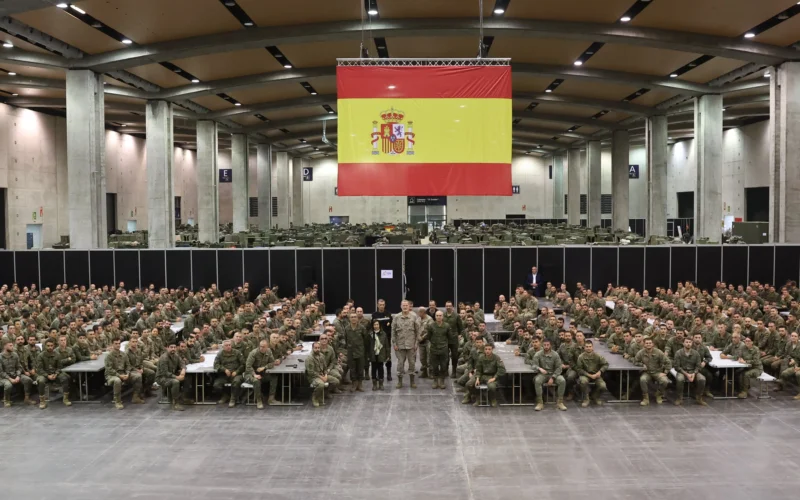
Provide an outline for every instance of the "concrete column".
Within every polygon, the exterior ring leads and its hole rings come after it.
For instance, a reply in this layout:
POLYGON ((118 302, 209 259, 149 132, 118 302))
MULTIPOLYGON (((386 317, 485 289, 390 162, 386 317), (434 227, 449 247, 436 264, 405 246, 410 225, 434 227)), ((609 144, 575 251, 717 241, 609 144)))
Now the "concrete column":
POLYGON ((601 225, 601 144, 599 140, 592 140, 587 142, 588 189, 587 202, 588 224, 589 228, 601 225))
POLYGON ((555 219, 564 219, 564 196, 565 192, 564 173, 565 156, 561 155, 552 157, 553 171, 553 212, 552 217, 555 219))
POLYGON ((258 226, 261 231, 267 231, 271 229, 272 225, 272 189, 272 146, 269 144, 259 144, 257 147, 257 172, 258 194, 258 226))
POLYGON ((196 168, 197 182, 197 196, 198 212, 197 216, 198 230, 198 241, 206 243, 219 243, 219 235, 218 170, 217 162, 218 148, 218 127, 215 121, 208 120, 197 120, 197 164, 196 168))
POLYGON ((580 149, 569 149, 568 154, 568 166, 567 199, 568 225, 580 225, 580 189, 581 165, 580 167, 581 158, 580 149))
POLYGON ((276 177, 276 193, 278 204, 277 218, 273 218, 273 224, 282 229, 289 228, 290 216, 290 194, 291 160, 286 152, 280 152, 276 154, 274 166, 276 177))
POLYGON ((293 162, 291 183, 292 187, 291 218, 292 223, 296 227, 304 225, 303 202, 303 169, 309 166, 309 159, 295 159, 293 162))
POLYGON ((777 243, 800 243, 800 140, 800 66, 800 62, 787 62, 779 67, 771 69, 770 96, 770 149, 769 154, 770 170, 770 240, 777 243))
POLYGON ((146 105, 146 152, 147 174, 148 212, 148 232, 149 248, 158 249, 174 248, 175 236, 175 219, 173 169, 174 146, 173 135, 173 114, 172 103, 165 101, 148 101, 146 105))
POLYGON ((646 225, 646 235, 651 236, 667 236, 666 211, 668 140, 667 116, 661 115, 648 118, 646 122, 646 146, 648 162, 647 166, 648 198, 648 207, 646 225))
POLYGON ((249 214, 248 158, 248 139, 246 134, 232 134, 231 160, 232 176, 233 231, 238 232, 249 231, 249 226, 248 220, 249 214))
POLYGON ((695 201, 695 238, 708 237, 711 241, 720 242, 722 229, 722 178, 723 118, 722 95, 703 95, 695 99, 694 127, 695 133, 697 161, 697 179, 695 201))
POLYGON ((629 226, 629 136, 628 130, 617 130, 612 133, 612 165, 611 169, 612 185, 612 230, 622 230, 627 231, 629 226))
POLYGON ((107 248, 107 233, 106 188, 104 159, 105 133, 103 76, 88 70, 69 70, 66 75, 67 161, 68 199, 70 247, 75 249, 107 248))

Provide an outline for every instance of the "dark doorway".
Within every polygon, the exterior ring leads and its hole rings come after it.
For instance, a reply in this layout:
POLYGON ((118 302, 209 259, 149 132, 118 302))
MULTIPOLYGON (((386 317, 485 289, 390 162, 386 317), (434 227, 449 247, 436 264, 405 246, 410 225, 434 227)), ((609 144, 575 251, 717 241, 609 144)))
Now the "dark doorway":
POLYGON ((525 219, 527 215, 523 214, 507 214, 506 217, 506 219, 525 219))
POLYGON ((175 216, 175 220, 176 226, 181 224, 181 197, 179 196, 175 196, 174 198, 175 216))
POLYGON ((108 234, 114 233, 117 229, 117 193, 107 193, 106 197, 107 209, 107 226, 108 234))
POLYGON ((754 188, 745 188, 746 218, 745 220, 749 222, 769 222, 769 187, 756 187, 754 188))
POLYGON ((693 218, 694 214, 694 191, 688 192, 677 192, 678 218, 693 218))
POLYGON ((6 230, 7 226, 6 209, 6 188, 0 188, 0 248, 7 248, 6 241, 6 230))

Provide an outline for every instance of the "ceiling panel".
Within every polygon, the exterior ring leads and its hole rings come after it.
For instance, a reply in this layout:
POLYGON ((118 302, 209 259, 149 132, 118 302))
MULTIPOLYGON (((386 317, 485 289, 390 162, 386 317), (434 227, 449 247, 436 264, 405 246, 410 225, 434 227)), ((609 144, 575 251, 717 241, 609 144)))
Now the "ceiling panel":
POLYGON ((315 90, 320 94, 336 94, 336 76, 328 76, 326 77, 313 78, 308 81, 315 90))
POLYGON ((574 21, 608 23, 616 21, 632 4, 633 0, 571 0, 567 3, 563 0, 520 0, 510 2, 507 12, 505 17, 516 18, 556 20, 567 20, 574 21))
POLYGON ((316 116, 321 116, 327 114, 324 108, 318 105, 305 108, 282 110, 266 113, 267 118, 273 121, 280 120, 287 120, 297 118, 316 116))
POLYGON ((631 116, 630 114, 616 111, 610 111, 599 118, 599 120, 612 123, 616 123, 631 116))
POLYGON ((514 62, 562 65, 570 64, 590 45, 584 41, 579 41, 547 39, 501 37, 494 40, 490 51, 491 57, 511 57, 514 62))
MULTIPOLYGON (((533 127, 538 127, 556 130, 563 130, 565 133, 570 126, 567 122, 556 122, 544 120, 525 118, 520 124, 533 127)), ((578 133, 587 134, 591 134, 601 129, 595 127, 581 126, 578 133)))
POLYGON ((139 105, 142 105, 142 110, 144 113, 144 101, 141 99, 124 96, 120 96, 116 95, 106 94, 104 99, 107 101, 114 102, 127 103, 131 103, 139 105))
MULTIPOLYGON (((328 42, 324 42, 304 44, 292 44, 279 47, 283 53, 295 67, 309 67, 332 66, 336 66, 336 59, 341 57, 358 58, 360 51, 360 43, 357 39, 348 41, 328 42)), ((376 55, 376 51, 370 44, 370 51, 372 55, 376 55)), ((391 45, 389 45, 390 55, 393 55, 391 49, 391 45)))
POLYGON ((234 90, 227 92, 230 96, 245 104, 252 104, 298 98, 311 95, 297 82, 281 82, 263 86, 234 90))
POLYGON ((0 33, 0 41, 5 42, 11 42, 15 48, 31 52, 40 53, 50 53, 49 51, 27 42, 21 39, 6 33, 0 33))
POLYGON ((606 83, 593 80, 581 79, 567 79, 560 85, 556 91, 557 94, 583 96, 600 99, 604 99, 618 101, 635 92, 639 88, 629 85, 621 85, 613 83, 606 83))
POLYGON ((632 26, 658 28, 733 37, 741 35, 747 30, 776 15, 787 8, 797 3, 797 0, 773 0, 765 1, 743 0, 670 0, 668 1, 655 1, 631 21, 632 26))
POLYGON ((169 70, 158 64, 149 64, 127 70, 131 73, 162 87, 168 88, 190 84, 187 80, 174 72, 169 70))
POLYGON ((191 99, 194 102, 211 110, 215 111, 225 109, 233 108, 234 106, 228 102, 217 96, 203 96, 191 99))
POLYGON ((607 44, 585 63, 586 68, 612 70, 651 75, 666 76, 672 71, 688 63, 701 55, 676 51, 618 44, 607 44))
POLYGON ((788 46, 797 42, 800 40, 800 15, 796 15, 774 27, 756 36, 753 40, 762 43, 772 44, 782 46, 788 46))
POLYGON ((277 71, 283 70, 283 66, 278 63, 271 54, 264 49, 258 48, 231 52, 206 55, 172 61, 176 65, 205 81, 277 71))
POLYGON ((688 72, 683 74, 678 78, 684 80, 697 83, 706 83, 733 70, 748 63, 745 62, 726 58, 716 57, 709 61, 696 67, 688 72))
POLYGON ((229 118, 235 122, 243 126, 249 126, 259 124, 264 122, 253 115, 240 115, 229 118))
POLYGON ((635 104, 653 107, 668 99, 669 99, 678 94, 670 90, 662 89, 651 89, 650 91, 637 98, 631 102, 635 104))
POLYGON ((0 85, 0 90, 7 92, 11 94, 16 93, 21 96, 30 97, 57 98, 65 99, 65 90, 55 89, 25 88, 7 85, 0 85))
POLYGON ((552 78, 527 75, 528 74, 514 73, 512 69, 512 87, 514 91, 535 92, 543 92, 545 89, 553 80, 552 78))
POLYGON ((566 105, 561 103, 541 102, 532 113, 545 113, 563 115, 586 118, 590 117, 602 109, 598 107, 595 111, 588 107, 566 105))
POLYGON ((347 20, 359 20, 361 15, 361 3, 356 1, 337 1, 334 9, 330 0, 303 0, 300 7, 297 2, 282 1, 246 0, 237 0, 239 4, 258 26, 295 25, 347 20))
MULTIPOLYGON (((380 17, 388 19, 393 18, 470 17, 477 19, 479 15, 478 2, 461 0, 404 0, 400 1, 378 1, 380 17)), ((486 1, 483 7, 483 12, 485 17, 491 16, 494 2, 486 1)))
POLYGON ((44 78, 59 80, 65 80, 65 71, 63 70, 42 68, 30 66, 25 66, 16 64, 0 63, 0 68, 9 72, 15 72, 20 76, 44 78))
POLYGON ((465 37, 417 37, 409 38, 403 37, 387 38, 387 46, 391 57, 398 58, 471 58, 477 55, 478 48, 477 37, 465 37))
POLYGON ((244 28, 227 10, 218 0, 144 0, 126 1, 89 0, 75 3, 92 16, 127 36, 136 43, 145 44, 210 34, 233 31, 244 28))
POLYGON ((88 53, 94 54, 124 48, 126 46, 78 20, 65 12, 61 9, 52 7, 14 15, 13 17, 47 34, 76 47, 88 53))

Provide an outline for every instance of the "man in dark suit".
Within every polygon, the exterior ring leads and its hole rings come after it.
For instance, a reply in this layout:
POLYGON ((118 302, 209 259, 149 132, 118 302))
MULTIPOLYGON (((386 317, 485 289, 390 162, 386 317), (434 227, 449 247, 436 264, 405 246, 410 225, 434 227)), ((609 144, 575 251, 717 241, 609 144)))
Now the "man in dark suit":
POLYGON ((526 286, 537 298, 542 296, 545 283, 544 279, 538 271, 537 267, 533 266, 530 273, 528 275, 526 281, 526 286))

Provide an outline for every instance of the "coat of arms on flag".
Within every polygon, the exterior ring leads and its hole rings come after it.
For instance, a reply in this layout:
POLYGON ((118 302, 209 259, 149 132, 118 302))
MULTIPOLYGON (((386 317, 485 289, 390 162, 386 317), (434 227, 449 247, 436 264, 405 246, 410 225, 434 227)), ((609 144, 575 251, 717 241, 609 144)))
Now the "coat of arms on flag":
POLYGON ((392 108, 389 110, 381 112, 381 118, 383 121, 378 129, 379 121, 373 121, 373 130, 371 135, 372 155, 378 155, 381 153, 392 155, 405 154, 410 155, 414 154, 415 135, 413 131, 413 122, 409 121, 406 126, 403 122, 405 116, 404 112, 392 108))

